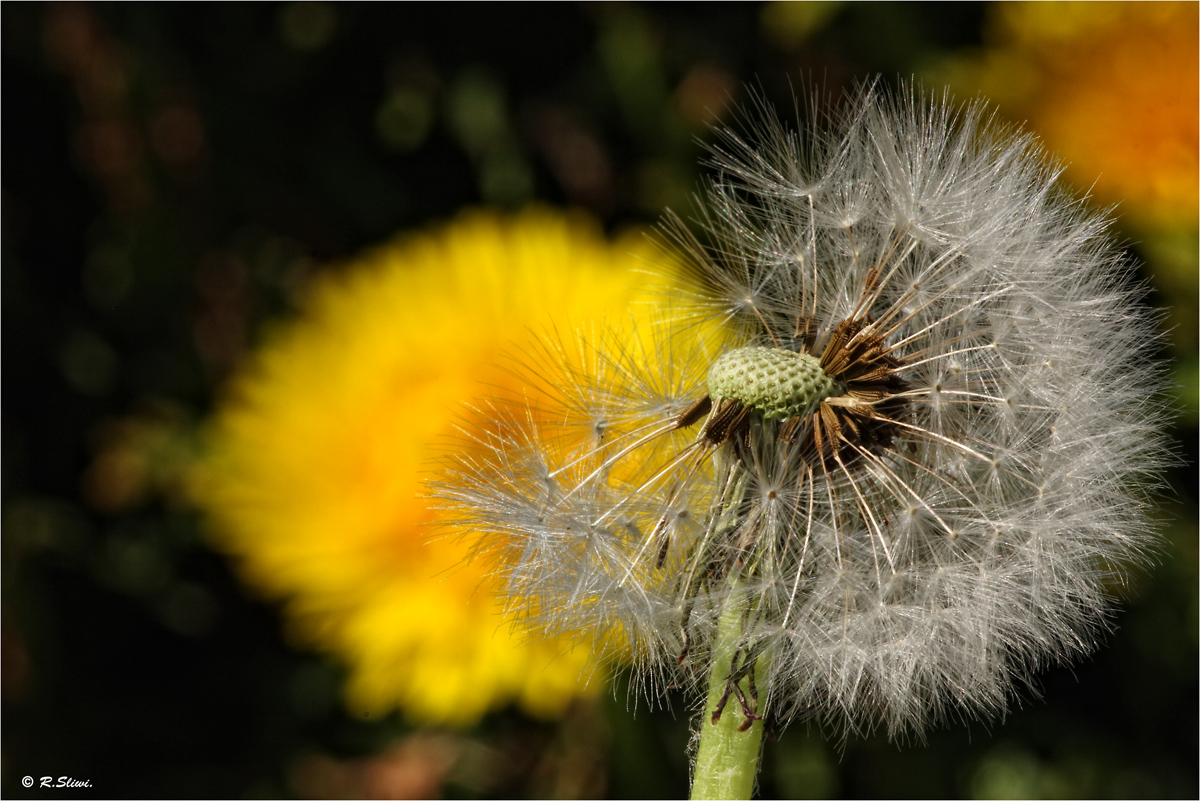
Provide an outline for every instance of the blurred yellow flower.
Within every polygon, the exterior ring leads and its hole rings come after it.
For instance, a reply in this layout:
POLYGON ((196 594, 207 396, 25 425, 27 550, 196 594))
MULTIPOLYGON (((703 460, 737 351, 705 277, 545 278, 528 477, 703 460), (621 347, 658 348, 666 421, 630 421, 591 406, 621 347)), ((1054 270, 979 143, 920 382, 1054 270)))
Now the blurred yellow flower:
POLYGON ((599 690, 600 680, 583 687, 578 679, 590 669, 587 649, 554 641, 524 642, 505 622, 482 566, 465 564, 467 544, 433 534, 434 515, 420 496, 425 469, 459 424, 471 422, 472 411, 459 405, 486 387, 519 392, 518 380, 498 365, 504 352, 521 352, 551 323, 567 329, 579 323, 624 315, 637 294, 651 290, 645 259, 662 260, 640 235, 610 243, 588 218, 534 209, 512 218, 473 212, 434 232, 402 238, 316 283, 302 318, 275 331, 234 382, 209 431, 209 447, 191 482, 194 496, 210 516, 215 542, 237 560, 248 583, 285 600, 292 628, 302 639, 338 655, 351 667, 346 700, 358 712, 382 713, 398 707, 414 722, 471 725, 489 710, 514 701, 532 715, 555 716, 574 696, 599 690))
POLYGON ((991 43, 979 57, 951 63, 943 76, 962 93, 979 92, 996 103, 1009 117, 1024 121, 1068 164, 1067 177, 1078 186, 1088 189, 1100 203, 1121 203, 1119 214, 1132 216, 1139 225, 1194 227, 1198 209, 1198 142, 1200 138, 1198 95, 1200 5, 1194 2, 1017 2, 992 5, 986 34, 991 43))

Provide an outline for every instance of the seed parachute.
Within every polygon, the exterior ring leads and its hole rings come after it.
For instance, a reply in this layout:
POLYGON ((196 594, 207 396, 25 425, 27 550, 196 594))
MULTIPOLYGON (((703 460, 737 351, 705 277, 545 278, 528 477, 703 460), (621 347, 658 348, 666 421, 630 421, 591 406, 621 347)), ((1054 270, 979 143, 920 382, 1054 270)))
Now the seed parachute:
POLYGON ((735 705, 746 722, 814 718, 846 732, 884 728, 891 737, 916 736, 945 718, 998 717, 1035 668, 1087 653, 1107 623, 1106 586, 1143 561, 1154 540, 1145 510, 1165 460, 1156 321, 1142 309, 1130 265, 1106 236, 1107 222, 1061 188, 1057 170, 1028 134, 995 124, 980 103, 960 108, 910 87, 893 96, 865 86, 836 111, 812 110, 800 132, 788 131, 762 108, 744 133, 726 129, 712 149, 713 174, 695 226, 670 217, 666 230, 688 264, 684 296, 664 299, 650 322, 614 322, 611 330, 548 338, 515 369, 526 379, 522 398, 490 400, 492 423, 466 432, 466 454, 450 461, 434 490, 504 578, 511 603, 531 629, 578 634, 602 648, 631 650, 647 690, 717 683, 712 719, 735 705), (718 648, 718 632, 730 624, 738 631, 731 650, 718 648))

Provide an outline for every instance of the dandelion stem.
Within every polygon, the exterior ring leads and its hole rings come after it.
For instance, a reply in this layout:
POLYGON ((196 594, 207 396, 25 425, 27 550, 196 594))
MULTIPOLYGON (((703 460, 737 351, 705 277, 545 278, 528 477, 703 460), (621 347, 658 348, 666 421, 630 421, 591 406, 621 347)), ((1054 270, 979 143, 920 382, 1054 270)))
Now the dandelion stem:
POLYGON ((700 737, 691 795, 691 799, 750 799, 754 790, 764 725, 762 719, 748 719, 740 697, 750 699, 752 715, 765 706, 754 698, 754 686, 765 688, 766 655, 759 655, 742 677, 734 677, 738 664, 747 660, 743 627, 746 621, 747 601, 732 581, 731 592, 720 620, 715 642, 706 705, 700 724, 700 737))

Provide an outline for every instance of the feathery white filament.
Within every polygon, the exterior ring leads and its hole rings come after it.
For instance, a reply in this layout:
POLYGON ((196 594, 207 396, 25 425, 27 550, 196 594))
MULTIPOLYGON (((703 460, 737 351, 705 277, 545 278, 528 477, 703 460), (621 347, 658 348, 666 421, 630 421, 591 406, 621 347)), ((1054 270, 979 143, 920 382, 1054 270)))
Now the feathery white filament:
POLYGON ((649 689, 706 679, 713 633, 728 602, 746 609, 746 652, 770 653, 764 710, 779 721, 813 716, 854 731, 881 726, 898 737, 950 716, 1000 715, 1031 668, 1090 651, 1108 616, 1105 586, 1143 559, 1154 539, 1145 508, 1165 460, 1155 320, 1141 309, 1128 264, 1106 237, 1107 221, 1064 193, 1031 136, 993 125, 981 104, 959 109, 910 89, 893 99, 862 89, 840 114, 816 115, 805 132, 789 133, 768 115, 751 127, 752 143, 727 130, 713 149, 714 176, 702 209, 703 242, 679 222, 672 231, 690 259, 691 305, 667 309, 651 331, 547 347, 550 358, 530 370, 530 408, 496 405, 498 426, 477 432, 474 453, 450 465, 436 490, 482 538, 529 625, 632 648, 649 689), (735 419, 738 436, 701 438, 686 411, 706 395, 739 400, 757 413, 735 419), (584 371, 555 355, 584 353, 584 371), (697 331, 720 331, 706 342, 697 331))

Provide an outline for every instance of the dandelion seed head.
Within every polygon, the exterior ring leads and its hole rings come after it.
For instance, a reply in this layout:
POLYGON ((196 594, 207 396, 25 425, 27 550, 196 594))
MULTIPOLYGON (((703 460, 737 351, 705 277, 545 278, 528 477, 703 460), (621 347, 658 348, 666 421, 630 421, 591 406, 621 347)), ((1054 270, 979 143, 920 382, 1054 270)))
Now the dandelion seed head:
POLYGON ((711 178, 694 227, 669 217, 667 231, 686 261, 690 290, 664 303, 656 322, 549 343, 528 369, 528 401, 493 405, 499 425, 482 441, 482 460, 450 462, 434 491, 498 558, 512 604, 530 627, 588 637, 596 647, 630 648, 648 691, 678 685, 698 689, 711 673, 715 632, 726 608, 743 608, 742 664, 761 662, 766 676, 750 704, 779 723, 812 718, 849 733, 883 728, 892 737, 916 736, 948 718, 999 717, 1036 668, 1088 653, 1108 624, 1106 585, 1143 563, 1154 541, 1146 509, 1165 461, 1156 320, 1142 309, 1129 264, 1106 236, 1107 221, 1060 188, 1057 169, 1028 134, 996 124, 982 104, 958 105, 910 86, 891 96, 868 85, 837 111, 814 108, 801 131, 789 131, 763 108, 744 131, 723 130, 713 148, 711 178))

